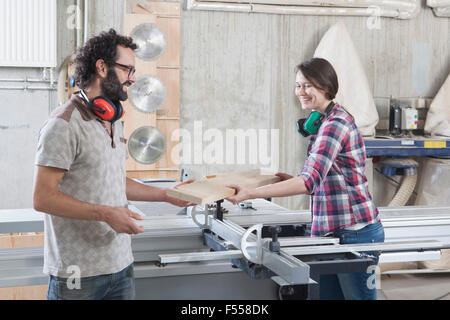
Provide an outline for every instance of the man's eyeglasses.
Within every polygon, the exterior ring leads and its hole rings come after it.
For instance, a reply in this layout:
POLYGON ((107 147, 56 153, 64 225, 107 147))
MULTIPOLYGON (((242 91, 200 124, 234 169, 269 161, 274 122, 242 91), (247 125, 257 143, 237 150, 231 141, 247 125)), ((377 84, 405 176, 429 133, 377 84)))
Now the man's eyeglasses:
POLYGON ((129 78, 133 76, 136 70, 135 67, 121 64, 116 62, 113 62, 113 64, 123 68, 129 70, 128 77, 129 78))

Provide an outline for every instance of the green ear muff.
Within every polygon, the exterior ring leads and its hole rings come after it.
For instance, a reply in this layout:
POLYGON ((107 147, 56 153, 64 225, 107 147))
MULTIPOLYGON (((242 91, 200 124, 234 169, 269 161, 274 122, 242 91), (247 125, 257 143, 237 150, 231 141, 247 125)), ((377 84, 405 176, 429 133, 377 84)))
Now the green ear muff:
POLYGON ((324 114, 320 113, 321 112, 314 111, 310 114, 308 118, 303 118, 298 120, 296 124, 297 129, 298 133, 304 137, 308 137, 310 135, 318 134, 317 133, 322 123, 322 121, 325 117, 332 109, 335 105, 332 100, 327 107, 324 114))
POLYGON ((322 121, 325 116, 322 114, 318 112, 315 111, 310 114, 308 118, 305 119, 305 118, 298 120, 297 125, 297 130, 302 137, 307 137, 312 134, 312 135, 317 134, 318 131, 322 123, 322 121))

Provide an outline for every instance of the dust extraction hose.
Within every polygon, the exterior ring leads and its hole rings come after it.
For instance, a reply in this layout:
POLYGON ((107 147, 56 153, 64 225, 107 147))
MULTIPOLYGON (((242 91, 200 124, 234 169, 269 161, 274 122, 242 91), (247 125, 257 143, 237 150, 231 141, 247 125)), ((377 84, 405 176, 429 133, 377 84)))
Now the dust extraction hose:
POLYGON ((412 194, 414 190, 417 180, 417 175, 404 175, 400 186, 399 189, 394 197, 391 201, 388 206, 403 206, 405 205, 412 194))

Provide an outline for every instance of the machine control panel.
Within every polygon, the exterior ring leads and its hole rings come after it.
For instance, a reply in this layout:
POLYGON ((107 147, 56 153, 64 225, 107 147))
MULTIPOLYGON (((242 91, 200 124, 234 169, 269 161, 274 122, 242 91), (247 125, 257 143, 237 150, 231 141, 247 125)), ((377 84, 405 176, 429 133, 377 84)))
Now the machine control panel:
POLYGON ((414 108, 401 108, 402 115, 401 116, 401 129, 404 130, 414 130, 418 128, 418 110, 414 108))

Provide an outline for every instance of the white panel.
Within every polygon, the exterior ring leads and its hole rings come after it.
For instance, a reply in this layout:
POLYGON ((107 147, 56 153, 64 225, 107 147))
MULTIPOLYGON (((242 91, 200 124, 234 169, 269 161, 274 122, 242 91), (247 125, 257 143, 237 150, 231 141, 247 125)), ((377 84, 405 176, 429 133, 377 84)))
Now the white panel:
POLYGON ((33 67, 56 67, 56 46, 57 42, 56 33, 56 0, 0 0, 0 66, 33 67))

